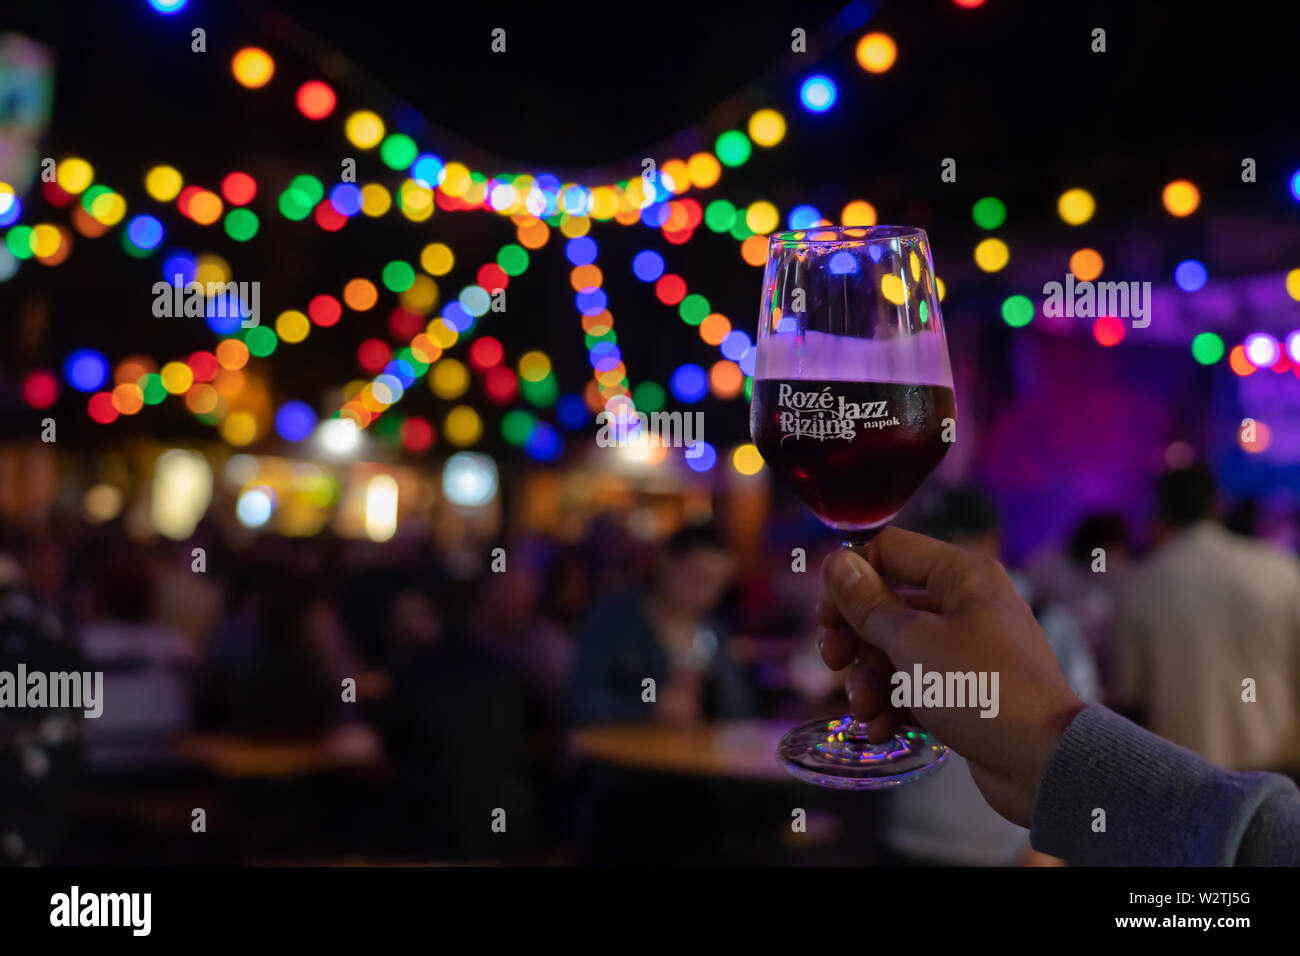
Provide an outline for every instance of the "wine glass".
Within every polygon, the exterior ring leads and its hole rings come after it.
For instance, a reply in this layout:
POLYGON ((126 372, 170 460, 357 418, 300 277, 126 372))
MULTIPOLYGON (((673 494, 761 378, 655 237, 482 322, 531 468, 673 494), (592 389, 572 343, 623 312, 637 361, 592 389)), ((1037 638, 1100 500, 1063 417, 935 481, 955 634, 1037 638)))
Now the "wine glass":
MULTIPOLYGON (((926 233, 918 228, 900 226, 838 227, 778 233, 769 237, 750 418, 752 438, 767 464, 823 523, 843 536, 843 546, 862 552, 941 461, 955 435, 955 399, 934 271, 926 233)), ((870 744, 864 725, 847 715, 808 722, 787 732, 778 749, 778 758, 792 776, 835 789, 876 789, 913 781, 942 767, 948 748, 920 727, 905 727, 886 744, 870 744)))

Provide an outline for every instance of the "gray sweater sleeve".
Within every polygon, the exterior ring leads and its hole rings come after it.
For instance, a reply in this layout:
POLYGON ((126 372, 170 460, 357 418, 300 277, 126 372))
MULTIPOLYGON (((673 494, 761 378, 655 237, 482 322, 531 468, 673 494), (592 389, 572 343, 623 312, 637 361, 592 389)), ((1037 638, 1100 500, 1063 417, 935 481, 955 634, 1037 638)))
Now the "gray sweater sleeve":
POLYGON ((1035 849, 1083 865, 1208 866, 1239 865, 1300 865, 1300 792, 1289 778, 1271 773, 1227 771, 1097 705, 1090 705, 1076 716, 1065 731, 1041 779, 1031 821, 1031 843, 1035 849), (1098 809, 1104 811, 1104 831, 1100 829, 1098 809))

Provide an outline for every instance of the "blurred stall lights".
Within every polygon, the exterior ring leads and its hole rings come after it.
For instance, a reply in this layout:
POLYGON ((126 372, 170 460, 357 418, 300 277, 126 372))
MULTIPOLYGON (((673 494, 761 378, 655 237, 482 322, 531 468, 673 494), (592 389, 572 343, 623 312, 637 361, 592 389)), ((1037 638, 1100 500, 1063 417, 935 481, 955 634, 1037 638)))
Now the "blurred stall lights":
POLYGON ((87 490, 83 499, 83 512, 87 520, 96 523, 111 521, 121 513, 124 502, 122 492, 114 486, 102 483, 94 485, 87 490))
POLYGON ((364 524, 366 536, 377 543, 391 539, 396 532, 398 512, 398 484, 392 476, 385 474, 372 476, 367 485, 364 524))
POLYGON ((203 455, 198 452, 173 449, 163 453, 156 462, 151 489, 151 518, 153 526, 158 533, 174 540, 184 540, 192 535, 197 524, 206 512, 212 499, 213 487, 213 473, 203 455))
POLYGON ((241 524, 249 528, 259 528, 266 524, 274 510, 276 502, 274 491, 265 486, 255 486, 248 489, 239 496, 236 507, 236 516, 241 524))
POLYGON ((231 457, 226 463, 224 470, 224 476, 227 483, 235 487, 242 487, 251 483, 257 478, 259 467, 257 458, 248 454, 238 454, 231 457))
POLYGON ((1286 351, 1291 360, 1300 365, 1300 329, 1290 333, 1286 339, 1286 351))
POLYGON ((350 419, 338 418, 327 420, 320 425, 317 431, 317 441, 322 450, 329 454, 342 457, 353 454, 360 445, 360 432, 355 422, 350 419))
POLYGON ((498 484, 498 471, 493 459, 484 454, 472 452, 458 452, 450 457, 444 467, 442 481, 443 491, 448 500, 454 504, 465 506, 482 506, 491 501, 497 492, 498 484))

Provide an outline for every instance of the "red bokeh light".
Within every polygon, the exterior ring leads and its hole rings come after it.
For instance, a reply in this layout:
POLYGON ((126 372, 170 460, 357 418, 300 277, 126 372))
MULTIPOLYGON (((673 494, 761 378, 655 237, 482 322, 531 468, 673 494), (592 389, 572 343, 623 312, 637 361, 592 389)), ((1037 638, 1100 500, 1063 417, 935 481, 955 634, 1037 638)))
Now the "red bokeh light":
POLYGON ((230 173, 222 180, 221 191, 226 200, 235 206, 242 206, 252 201, 256 194, 257 184, 251 176, 243 172, 236 171, 230 173))
POLYGON ((504 356, 504 350, 500 342, 492 337, 488 336, 479 339, 474 342, 469 351, 470 364, 477 370, 481 372, 500 364, 504 356))
POLYGON ((476 277, 478 284, 490 293, 498 289, 506 289, 509 283, 509 276, 500 266, 494 263, 487 263, 478 270, 476 277))
POLYGON ((1093 328, 1093 335, 1096 341, 1103 346, 1110 347, 1118 345, 1123 339, 1125 335, 1125 328, 1122 321, 1115 317, 1106 316, 1096 319, 1093 328))
POLYGON ((498 366, 491 369, 485 374, 484 383, 484 391, 489 400, 497 404, 506 404, 513 400, 517 392, 517 383, 515 375, 508 367, 498 366))
POLYGON ((389 333, 396 340, 408 340, 414 337, 425 325, 425 319, 419 314, 398 305, 389 316, 389 333))
POLYGON ((190 356, 187 362, 192 372, 196 382, 205 383, 214 379, 220 370, 220 365, 214 353, 206 351, 197 351, 190 356))
POLYGON ((330 115, 336 106, 337 100, 335 93, 329 85, 320 81, 313 80, 305 83, 298 90, 296 96, 296 104, 299 110, 309 119, 320 120, 330 115))
POLYGON ((101 424, 110 424, 120 415, 113 405, 111 394, 107 392, 98 392, 90 398, 88 404, 88 413, 93 420, 101 424))
POLYGON ((321 201, 314 210, 314 218, 318 226, 327 231, 335 232, 341 230, 349 218, 334 208, 327 198, 321 201))
POLYGON ((341 317, 342 307, 338 300, 331 296, 322 294, 315 297, 310 301, 308 308, 308 314, 312 322, 321 327, 329 327, 335 325, 341 317))
POLYGON ((382 370, 391 361, 391 351, 387 344, 380 339, 370 338, 361 343, 357 351, 358 362, 362 369, 373 374, 382 370))
POLYGON ((408 451, 419 453, 426 451, 432 446, 434 439, 434 432, 432 426, 426 419, 416 416, 410 416, 402 423, 400 436, 402 444, 408 451))
POLYGON ((24 380, 22 386, 23 397, 27 404, 36 409, 45 409, 51 406, 57 400, 59 388, 57 378, 49 372, 44 370, 31 373, 24 380))
POLYGON ((687 286, 685 280, 674 274, 665 274, 656 282, 655 289, 656 296, 664 305, 677 305, 684 299, 687 293, 687 286))

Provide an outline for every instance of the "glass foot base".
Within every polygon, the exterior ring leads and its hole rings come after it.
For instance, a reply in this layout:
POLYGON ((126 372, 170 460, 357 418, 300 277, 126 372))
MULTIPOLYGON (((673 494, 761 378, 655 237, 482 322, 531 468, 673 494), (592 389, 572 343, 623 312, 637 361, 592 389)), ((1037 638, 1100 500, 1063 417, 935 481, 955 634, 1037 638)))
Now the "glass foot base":
POLYGON ((834 789, 858 790, 887 788, 920 779, 940 769, 948 756, 948 747, 919 727, 906 726, 887 743, 876 745, 868 742, 862 725, 849 716, 816 720, 793 728, 782 738, 777 751, 778 760, 789 773, 803 781, 834 789))

